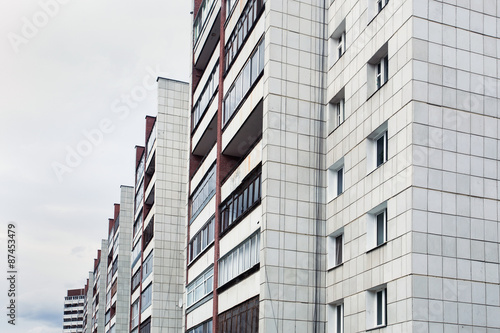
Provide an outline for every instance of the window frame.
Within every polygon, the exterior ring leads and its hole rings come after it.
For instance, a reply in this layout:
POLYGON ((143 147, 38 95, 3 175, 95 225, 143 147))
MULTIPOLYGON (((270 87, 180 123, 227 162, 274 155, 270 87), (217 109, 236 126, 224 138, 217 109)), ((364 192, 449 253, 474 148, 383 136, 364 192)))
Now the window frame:
POLYGON ((212 293, 215 287, 214 282, 214 266, 212 265, 206 270, 200 274, 186 286, 186 308, 190 308, 206 297, 212 293), (199 286, 203 286, 203 293, 197 299, 197 287, 201 287, 199 286), (211 280, 212 281, 211 285, 207 282, 211 280), (191 301, 189 300, 192 296, 191 301))
POLYGON ((389 160, 388 149, 389 144, 388 127, 388 121, 386 121, 375 130, 367 137, 367 174, 369 174, 383 165, 389 160), (379 163, 379 155, 380 155, 378 142, 379 144, 381 138, 384 138, 382 148, 383 148, 382 157, 382 161, 383 162, 379 163))
POLYGON ((345 262, 345 239, 344 226, 329 235, 327 239, 327 269, 330 270, 340 266, 345 262), (340 246, 341 250, 341 259, 339 263, 338 259, 338 237, 342 237, 340 246))
POLYGON ((343 298, 327 305, 327 332, 334 333, 344 333, 344 303, 343 298), (339 318, 340 320, 340 328, 339 325, 339 318))
POLYGON ((251 269, 260 263, 260 228, 258 230, 219 259, 219 274, 218 287, 224 286, 251 269))
POLYGON ((330 202, 335 199, 341 195, 345 192, 345 167, 344 156, 342 158, 330 166, 327 170, 327 202, 330 202), (342 177, 341 182, 342 192, 339 193, 339 171, 342 171, 342 177))
POLYGON ((153 283, 151 283, 145 288, 144 288, 142 292, 140 297, 141 299, 141 310, 140 308, 141 313, 142 313, 152 305, 152 301, 153 295, 152 289, 153 283), (146 299, 146 302, 143 300, 146 299), (149 297, 148 295, 149 293, 149 297))
POLYGON ((366 330, 372 330, 381 328, 387 326, 387 286, 386 284, 367 290, 366 293, 366 309, 367 313, 366 318, 366 330))
POLYGON ((342 125, 345 121, 345 90, 343 86, 336 95, 332 98, 328 104, 328 134, 330 134, 336 129, 342 125))
POLYGON ((367 252, 377 249, 385 245, 388 241, 388 207, 387 200, 374 208, 367 213, 367 252), (382 242, 379 242, 380 237, 379 232, 379 222, 378 217, 383 214, 383 227, 382 242))

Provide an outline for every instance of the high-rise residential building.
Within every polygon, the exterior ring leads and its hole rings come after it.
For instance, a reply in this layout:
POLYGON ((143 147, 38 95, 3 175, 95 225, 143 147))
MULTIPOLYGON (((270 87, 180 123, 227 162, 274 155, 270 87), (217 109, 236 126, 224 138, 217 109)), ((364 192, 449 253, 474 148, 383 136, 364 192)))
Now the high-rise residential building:
POLYGON ((72 289, 67 291, 67 296, 65 296, 64 303, 63 326, 63 333, 83 333, 84 307, 85 298, 84 289, 72 289))
POLYGON ((498 329, 500 325, 498 182, 499 35, 497 30, 500 8, 498 1, 371 0, 295 1, 269 0, 195 0, 193 8, 193 64, 191 88, 189 191, 186 262, 185 332, 363 332, 370 330, 398 332, 447 332, 498 329))
POLYGON ((91 326, 92 328, 92 314, 93 292, 93 272, 89 272, 89 276, 86 283, 84 290, 84 294, 83 317, 83 333, 92 333, 91 326))
POLYGON ((105 327, 105 333, 128 332, 130 321, 130 295, 131 261, 130 263, 132 237, 134 188, 127 186, 121 186, 120 191, 120 203, 114 205, 114 215, 113 219, 109 219, 108 236, 108 246, 107 267, 106 290, 105 327))
POLYGON ((132 333, 139 332, 143 333, 176 332, 182 331, 184 279, 184 250, 187 197, 188 130, 189 108, 189 84, 177 81, 158 78, 158 112, 156 117, 146 116, 145 145, 136 147, 136 164, 134 222, 132 234, 131 278, 130 329, 132 333))
POLYGON ((92 311, 88 310, 92 317, 91 328, 91 333, 105 333, 105 321, 106 299, 106 290, 107 268, 108 242, 105 238, 101 242, 101 249, 97 251, 97 256, 94 260, 93 274, 92 281, 93 279, 92 292, 92 311))

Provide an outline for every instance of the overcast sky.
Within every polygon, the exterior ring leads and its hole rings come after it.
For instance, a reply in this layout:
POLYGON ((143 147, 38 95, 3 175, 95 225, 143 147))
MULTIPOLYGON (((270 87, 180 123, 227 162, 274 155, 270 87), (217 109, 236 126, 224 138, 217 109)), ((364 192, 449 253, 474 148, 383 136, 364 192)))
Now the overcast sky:
POLYGON ((0 332, 47 333, 60 333, 62 329, 63 300, 67 289, 83 288, 102 238, 107 238, 107 221, 113 214, 113 203, 119 202, 120 184, 133 185, 134 146, 144 144, 144 115, 156 115, 156 77, 161 76, 184 81, 189 81, 191 0, 148 0, 144 1, 114 0, 88 0, 84 1, 60 0, 1 0, 0 5, 0 144, 0 206, 2 211, 0 226, 0 306, 0 332), (6 224, 12 221, 17 224, 18 265, 18 314, 15 328, 6 323, 7 288, 6 279, 6 224))

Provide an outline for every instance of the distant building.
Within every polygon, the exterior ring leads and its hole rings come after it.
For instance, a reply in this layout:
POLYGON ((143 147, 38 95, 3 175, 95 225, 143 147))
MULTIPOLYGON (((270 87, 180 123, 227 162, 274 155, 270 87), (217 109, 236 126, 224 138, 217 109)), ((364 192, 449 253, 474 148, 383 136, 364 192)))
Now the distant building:
POLYGON ((109 219, 108 238, 107 273, 106 284, 105 333, 128 332, 129 328, 130 314, 130 296, 131 262, 130 264, 132 234, 133 214, 133 187, 121 186, 120 204, 114 204, 114 215, 113 219, 109 219))
POLYGON ((132 333, 141 332, 181 332, 183 325, 184 261, 186 208, 187 204, 187 174, 188 152, 189 84, 162 78, 158 78, 158 112, 156 117, 146 117, 145 146, 136 146, 135 207, 131 262, 132 268, 131 289, 132 293, 130 310, 131 314, 130 327, 132 333))
POLYGON ((105 333, 105 319, 106 297, 107 260, 108 248, 108 241, 104 239, 101 242, 101 249, 97 253, 97 257, 94 261, 93 279, 92 300, 92 312, 91 333, 105 333))
POLYGON ((91 333, 92 319, 92 305, 93 297, 92 299, 93 287, 93 272, 89 272, 89 276, 86 283, 84 290, 84 295, 83 320, 83 333, 91 333))
POLYGON ((63 333, 83 333, 84 310, 85 294, 85 289, 72 289, 67 291, 67 295, 64 300, 63 328, 63 333))

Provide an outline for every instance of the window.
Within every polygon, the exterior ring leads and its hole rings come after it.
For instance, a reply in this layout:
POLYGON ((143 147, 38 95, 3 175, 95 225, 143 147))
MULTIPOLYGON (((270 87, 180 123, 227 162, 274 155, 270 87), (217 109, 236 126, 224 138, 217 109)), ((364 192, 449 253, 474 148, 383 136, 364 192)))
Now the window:
POLYGON ((219 79, 219 62, 217 61, 200 95, 193 108, 192 115, 192 129, 195 129, 205 113, 208 107, 211 103, 217 91, 219 79))
POLYGON ((133 248, 131 257, 132 259, 132 266, 131 264, 132 268, 139 259, 141 254, 141 243, 142 242, 138 241, 133 248))
POLYGON ((380 286, 373 289, 367 291, 366 306, 367 312, 366 317, 367 325, 367 329, 371 329, 386 326, 387 320, 386 316, 387 300, 387 290, 386 286, 380 286))
POLYGON ((132 304, 131 309, 131 327, 134 328, 139 325, 139 299, 138 299, 132 304))
POLYGON ((259 332, 258 326, 259 318, 259 298, 257 296, 242 303, 218 315, 219 327, 220 332, 256 333, 259 332))
POLYGON ((143 264, 143 274, 142 281, 146 281, 144 280, 149 276, 153 269, 153 253, 152 251, 144 261, 143 264))
POLYGON ((388 160, 388 137, 387 122, 386 122, 380 126, 368 137, 367 144, 367 164, 368 170, 368 174, 383 164, 388 160))
POLYGON ((234 7, 238 1, 239 0, 225 0, 226 2, 226 19, 228 19, 234 8, 234 7))
POLYGON ((343 32, 337 40, 337 54, 338 60, 344 54, 345 50, 345 32, 343 32))
POLYGON ((213 320, 210 320, 197 326, 193 328, 188 330, 187 333, 212 333, 213 320))
POLYGON ((112 271, 111 269, 112 276, 117 272, 118 266, 118 255, 113 262, 112 265, 112 271))
POLYGON ((135 238, 137 234, 141 231, 142 225, 142 213, 140 213, 138 217, 134 223, 133 230, 133 238, 135 238))
POLYGON ((376 0, 377 2, 377 9, 379 13, 388 3, 388 0, 376 0))
POLYGON ((333 268, 338 266, 343 263, 344 243, 344 228, 341 228, 328 236, 327 243, 327 251, 328 257, 327 256, 328 265, 328 269, 333 268))
POLYGON ((140 326, 140 333, 150 333, 151 331, 151 318, 148 318, 147 320, 143 322, 140 326))
POLYGON ((387 203, 385 202, 372 209, 367 215, 367 250, 371 250, 384 244, 387 242, 387 203))
POLYGON ((252 87, 263 71, 264 67, 264 50, 265 46, 264 39, 262 39, 245 65, 226 94, 223 104, 224 109, 223 112, 223 126, 225 126, 239 107, 241 103, 245 98, 249 90, 244 90, 240 87, 252 87), (248 82, 243 82, 244 79, 248 82), (250 75, 246 74, 250 73, 250 75))
POLYGON ((244 214, 248 212, 260 203, 261 193, 261 166, 259 165, 243 180, 241 185, 236 189, 233 192, 221 205, 220 213, 221 215, 221 233, 225 232, 229 227, 236 224, 244 214))
POLYGON ((141 271, 140 269, 133 275, 131 283, 131 291, 134 292, 140 284, 141 280, 141 271))
POLYGON ((145 155, 143 154, 141 158, 137 167, 136 174, 136 189, 140 188, 139 187, 140 182, 144 173, 145 161, 145 155))
POLYGON ((148 245, 153 237, 154 233, 154 217, 153 217, 148 224, 144 230, 143 239, 143 245, 142 250, 145 250, 148 245))
POLYGON ((136 189, 137 192, 135 198, 135 211, 138 212, 141 205, 142 205, 144 196, 143 182, 141 182, 139 186, 136 189))
POLYGON ((346 50, 346 29, 345 20, 343 20, 335 30, 330 37, 328 42, 329 46, 329 50, 328 59, 329 67, 333 66, 342 56, 346 50))
POLYGON ((213 265, 210 269, 203 273, 195 280, 189 284, 186 288, 187 298, 187 308, 194 304, 213 291, 213 265))
POLYGON ((147 141, 147 156, 149 157, 154 143, 155 143, 157 135, 156 128, 156 120, 151 131, 149 137, 147 141))
POLYGON ((235 248, 219 260, 219 286, 221 286, 253 267, 260 262, 260 230, 235 248))
MULTIPOLYGON (((263 8, 262 4, 262 0, 250 0, 247 4, 240 17, 232 33, 228 39, 228 41, 225 47, 225 72, 227 72, 232 64, 237 55, 244 44, 253 27, 263 8)), ((243 85, 247 84, 243 79, 243 85)))
POLYGON ((206 23, 209 16, 209 14, 212 10, 213 5, 215 2, 215 0, 204 0, 201 4, 199 8, 198 12, 194 21, 193 33, 194 41, 193 45, 196 46, 197 42, 206 23))
POLYGON ((344 333, 344 319, 343 321, 344 313, 344 305, 342 301, 337 302, 332 304, 327 304, 327 326, 328 324, 327 331, 329 333, 344 333))
POLYGON ((328 129, 330 133, 344 122, 345 118, 345 101, 344 88, 343 88, 333 97, 328 106, 328 129))
POLYGON ((200 184, 193 193, 191 201, 191 222, 205 206, 215 193, 216 178, 215 174, 216 166, 215 163, 208 172, 200 184))
MULTIPOLYGON (((151 305, 152 299, 152 284, 150 284, 147 288, 143 290, 141 297, 141 314, 145 310, 151 305)), ((142 326, 140 331, 142 332, 142 326)))
POLYGON ((388 57, 387 55, 381 59, 376 65, 376 83, 377 91, 381 86, 387 82, 388 78, 388 57))
POLYGON ((334 199, 338 196, 343 193, 344 189, 344 158, 342 158, 331 166, 327 171, 327 198, 329 202, 334 199))
POLYGON ((388 43, 386 43, 376 52, 368 62, 367 67, 367 84, 368 98, 370 97, 384 85, 388 81, 389 77, 389 66, 388 47, 388 43))
POLYGON ((214 239, 215 225, 215 216, 213 216, 202 228, 199 232, 192 237, 189 246, 189 263, 193 261, 196 257, 210 245, 211 245, 214 239))

